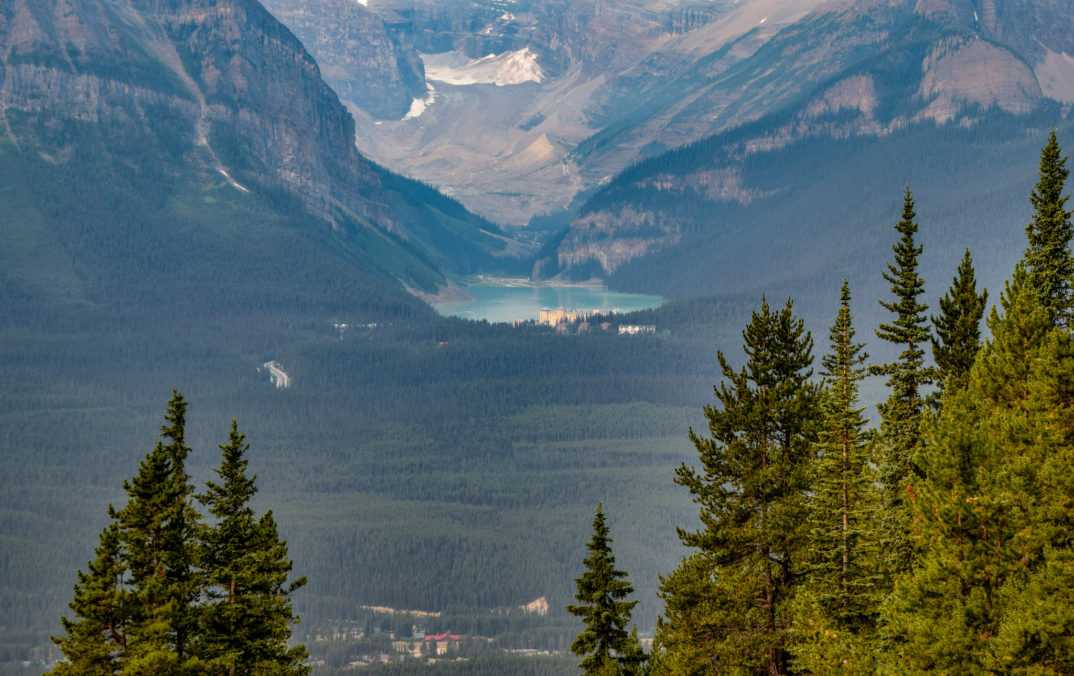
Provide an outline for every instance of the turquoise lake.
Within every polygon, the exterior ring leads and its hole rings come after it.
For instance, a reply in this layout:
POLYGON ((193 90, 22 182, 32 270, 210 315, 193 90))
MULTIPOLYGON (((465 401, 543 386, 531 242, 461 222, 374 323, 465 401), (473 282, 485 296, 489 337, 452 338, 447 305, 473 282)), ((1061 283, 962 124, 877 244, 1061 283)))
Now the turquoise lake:
POLYGON ((593 286, 539 285, 519 280, 469 285, 464 288, 477 299, 466 301, 440 303, 433 305, 441 315, 510 323, 520 319, 537 320, 541 309, 571 309, 627 312, 658 307, 665 302, 661 296, 624 293, 593 286))

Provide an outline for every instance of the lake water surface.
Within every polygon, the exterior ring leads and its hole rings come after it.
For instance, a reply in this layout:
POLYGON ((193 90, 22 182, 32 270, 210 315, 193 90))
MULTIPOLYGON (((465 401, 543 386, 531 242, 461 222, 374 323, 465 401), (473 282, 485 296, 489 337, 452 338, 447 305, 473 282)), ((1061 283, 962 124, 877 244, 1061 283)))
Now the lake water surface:
POLYGON ((659 296, 625 293, 612 291, 596 286, 543 285, 530 283, 523 280, 498 280, 469 285, 464 288, 477 299, 468 301, 440 303, 434 306, 441 315, 509 323, 521 319, 537 320, 541 309, 571 309, 627 312, 658 307, 665 301, 659 296))

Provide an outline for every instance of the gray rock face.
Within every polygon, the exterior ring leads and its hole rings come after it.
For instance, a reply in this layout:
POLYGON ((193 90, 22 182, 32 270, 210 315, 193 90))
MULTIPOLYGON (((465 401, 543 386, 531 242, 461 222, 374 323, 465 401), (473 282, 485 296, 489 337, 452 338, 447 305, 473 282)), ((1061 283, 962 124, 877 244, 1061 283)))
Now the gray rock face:
POLYGON ((353 121, 319 73, 318 67, 295 37, 254 0, 19 0, 0 25, 0 43, 11 45, 3 64, 0 107, 33 115, 46 125, 52 117, 144 125, 150 106, 162 106, 185 119, 190 143, 208 149, 208 170, 224 170, 241 183, 250 185, 286 183, 313 209, 327 215, 340 205, 390 229, 395 225, 378 197, 379 181, 368 162, 353 147, 353 121), (218 149, 218 140, 242 138, 242 157, 218 149))
POLYGON ((414 99, 424 98, 426 93, 423 65, 415 47, 410 23, 400 17, 389 17, 390 21, 374 14, 353 0, 265 0, 264 5, 297 35, 317 61, 324 77, 341 98, 368 112, 374 119, 399 119, 408 112, 414 99))

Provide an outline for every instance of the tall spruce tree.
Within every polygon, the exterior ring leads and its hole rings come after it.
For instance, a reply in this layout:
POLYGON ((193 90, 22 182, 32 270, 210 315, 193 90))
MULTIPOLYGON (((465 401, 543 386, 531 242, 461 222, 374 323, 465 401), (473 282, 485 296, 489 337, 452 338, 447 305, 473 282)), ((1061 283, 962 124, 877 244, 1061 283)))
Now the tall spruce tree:
POLYGON ((256 492, 255 477, 246 475, 248 445, 233 420, 228 443, 221 445, 222 462, 215 471, 222 483, 207 482, 206 491, 196 497, 217 521, 213 526, 204 528, 201 561, 205 576, 207 601, 202 610, 198 650, 210 673, 232 676, 236 674, 305 674, 310 668, 302 664, 308 655, 303 646, 287 648, 291 623, 297 622, 288 596, 307 581, 303 577, 288 585, 287 578, 292 568, 285 543, 279 538, 271 511, 257 519, 249 504, 256 492))
POLYGON ((1039 179, 1029 198, 1035 213, 1026 228, 1028 244, 1024 257, 1030 283, 1053 325, 1069 327, 1074 300, 1071 287, 1074 275, 1074 256, 1069 248, 1074 231, 1071 221, 1072 212, 1064 208, 1069 195, 1063 196, 1064 184, 1070 173, 1065 166, 1067 158, 1063 157, 1053 128, 1047 143, 1042 150, 1039 167, 1039 179))
POLYGON ((1002 315, 994 309, 988 322, 992 335, 972 368, 967 388, 946 391, 940 419, 927 425, 921 460, 926 475, 914 488, 912 535, 922 551, 916 566, 899 578, 883 609, 892 647, 884 666, 885 673, 1069 673, 1074 666, 1074 618, 1069 611, 1074 573, 1070 535, 1074 505, 1074 420, 1064 402, 1074 396, 1074 348, 1069 333, 1050 331, 1050 320, 1021 265, 1001 297, 1002 315))
POLYGON ((68 660, 59 667, 61 673, 171 674, 194 668, 199 661, 189 651, 189 640, 197 620, 192 607, 199 593, 193 548, 198 516, 191 506, 189 478, 184 468, 189 449, 184 440, 186 402, 180 393, 173 392, 161 434, 169 443, 159 442, 141 463, 137 475, 123 484, 129 500, 122 510, 108 509, 112 523, 102 532, 96 560, 89 565, 89 573, 80 573, 71 607, 77 619, 62 619, 67 636, 54 639, 68 660))
POLYGON ((812 339, 788 302, 782 311, 774 313, 764 301, 743 332, 747 365, 735 372, 722 353, 717 354, 725 380, 714 390, 720 406, 705 406, 710 437, 689 432, 700 457, 701 469, 681 465, 674 480, 687 488, 700 508, 701 530, 678 532, 683 543, 694 550, 672 574, 662 578, 660 596, 666 601, 654 645, 654 668, 661 673, 722 673, 734 671, 786 674, 789 668, 790 604, 800 580, 807 532, 806 501, 809 462, 814 446, 818 387, 812 380, 812 339))
POLYGON ((866 422, 858 396, 859 382, 866 376, 864 344, 856 342, 850 307, 849 283, 844 278, 837 317, 830 331, 830 351, 821 359, 826 386, 822 400, 820 436, 809 503, 809 539, 806 577, 798 634, 801 639, 794 649, 798 671, 824 673, 852 665, 854 670, 868 670, 871 663, 870 640, 875 623, 877 603, 874 524, 876 498, 868 466, 869 435, 865 431, 866 422))
POLYGON ((949 386, 965 389, 968 385, 970 370, 981 347, 980 332, 980 323, 986 307, 988 295, 987 290, 977 293, 974 267, 968 248, 959 266, 950 289, 939 301, 940 315, 931 318, 936 334, 932 339, 932 351, 937 370, 937 380, 939 387, 937 402, 945 388, 949 386))
POLYGON ((118 525, 129 577, 131 615, 123 658, 123 673, 177 673, 198 662, 190 653, 190 637, 197 621, 193 609, 199 590, 193 545, 199 517, 192 507, 192 486, 184 464, 190 451, 185 442, 185 418, 187 403, 181 394, 173 391, 160 436, 164 438, 144 460, 137 475, 123 486, 130 498, 123 509, 113 513, 118 525))
POLYGON ((610 676, 640 673, 645 658, 635 631, 627 633, 626 628, 630 621, 631 612, 638 600, 626 600, 634 591, 626 572, 616 569, 614 555, 611 549, 611 540, 602 507, 599 502, 593 522, 593 535, 587 546, 588 556, 582 561, 587 570, 576 580, 577 590, 575 597, 579 604, 566 606, 568 611, 583 620, 586 626, 571 644, 571 651, 584 659, 580 664, 584 674, 591 676, 610 676))
POLYGON ((881 539, 892 576, 910 568, 913 552, 907 537, 909 513, 905 502, 908 489, 921 472, 914 459, 921 437, 920 430, 924 401, 921 389, 933 381, 933 370, 924 365, 924 347, 930 339, 925 312, 928 306, 919 300, 924 291, 924 281, 918 273, 918 258, 924 249, 914 241, 918 226, 915 220, 914 203, 909 187, 905 189, 902 215, 895 227, 900 236, 893 246, 894 263, 888 265, 883 277, 891 285, 892 301, 880 301, 881 306, 895 316, 890 323, 882 323, 875 333, 880 339, 900 347, 902 351, 894 362, 870 368, 870 373, 888 376, 889 398, 878 406, 881 417, 881 445, 877 479, 883 487, 881 505, 881 539))

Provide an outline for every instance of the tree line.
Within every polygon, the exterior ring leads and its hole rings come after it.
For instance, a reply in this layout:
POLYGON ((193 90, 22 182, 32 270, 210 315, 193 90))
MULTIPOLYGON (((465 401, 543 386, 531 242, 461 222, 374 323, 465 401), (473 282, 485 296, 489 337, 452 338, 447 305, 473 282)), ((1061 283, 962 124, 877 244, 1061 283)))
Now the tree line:
POLYGON ((616 570, 600 507, 572 612, 583 617, 585 629, 573 646, 587 674, 1059 673, 1074 673, 1074 404, 1074 259, 1069 248, 1074 231, 1063 190, 1069 174, 1054 129, 1041 155, 1025 252, 986 322, 991 336, 982 342, 980 325, 989 295, 978 290, 968 249, 931 323, 922 296, 915 203, 907 186, 891 262, 884 273, 892 297, 879 301, 892 318, 875 329, 877 337, 900 350, 893 362, 869 365, 863 344, 855 340, 850 287, 845 280, 818 378, 814 377, 813 340, 789 300, 781 309, 762 302, 743 332, 746 364, 737 370, 719 353, 723 381, 715 387, 716 404, 705 407, 708 430, 690 431, 700 465, 680 465, 674 481, 688 490, 699 509, 700 528, 677 532, 688 551, 677 568, 659 580, 664 609, 658 623, 652 653, 642 662, 625 632, 632 606, 625 572, 616 570), (879 405, 880 426, 869 429, 857 389, 867 375, 885 376, 889 397, 879 405))

